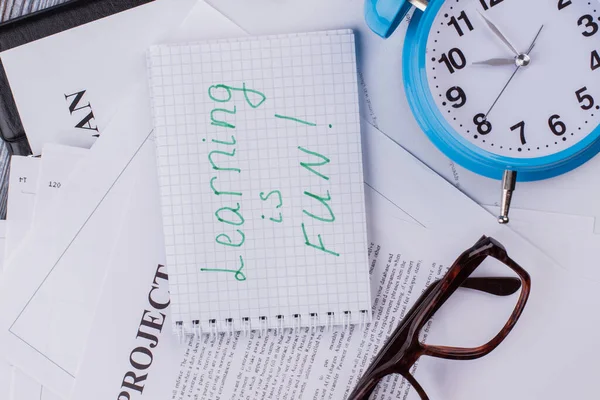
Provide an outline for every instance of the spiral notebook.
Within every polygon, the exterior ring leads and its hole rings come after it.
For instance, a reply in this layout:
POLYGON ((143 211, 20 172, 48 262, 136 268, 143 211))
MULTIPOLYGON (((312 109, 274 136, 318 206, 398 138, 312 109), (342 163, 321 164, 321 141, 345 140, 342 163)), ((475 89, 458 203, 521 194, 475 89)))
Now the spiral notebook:
POLYGON ((314 33, 261 37, 191 44, 154 46, 147 52, 158 161, 158 170, 174 329, 179 335, 364 323, 370 320, 371 309, 354 34, 349 29, 314 33))

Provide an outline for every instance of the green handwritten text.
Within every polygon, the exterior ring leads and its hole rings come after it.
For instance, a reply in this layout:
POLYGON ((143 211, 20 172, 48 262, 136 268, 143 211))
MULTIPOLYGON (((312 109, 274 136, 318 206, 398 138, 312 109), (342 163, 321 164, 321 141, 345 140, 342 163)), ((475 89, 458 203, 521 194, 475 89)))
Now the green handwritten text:
POLYGON ((218 177, 214 176, 216 177, 212 177, 210 181, 210 186, 213 191, 214 194, 218 196, 227 195, 238 196, 242 196, 242 193, 240 192, 230 192, 224 191, 226 192, 219 191, 215 188, 214 183, 218 178, 218 177))
POLYGON ((306 191, 303 193, 307 196, 317 200, 323 205, 325 206, 329 213, 329 217, 325 218, 326 217, 320 217, 305 210, 303 210, 303 213, 311 217, 320 221, 330 223, 335 221, 335 216, 332 209, 327 202, 332 200, 329 191, 327 191, 327 196, 323 197, 306 191))
POLYGON ((239 243, 234 243, 229 235, 228 235, 224 233, 217 235, 215 239, 217 243, 225 246, 234 247, 240 247, 244 244, 245 240, 245 235, 242 231, 238 229, 237 232, 241 237, 239 243), (226 238, 228 242, 226 242, 221 238, 226 238))
POLYGON ((219 221, 230 225, 239 226, 243 225, 244 221, 245 221, 242 215, 239 211, 241 206, 238 202, 236 208, 228 207, 223 207, 219 209, 215 212, 215 215, 219 221), (237 217, 238 221, 234 221, 226 219, 221 217, 221 213, 226 212, 227 210, 237 217))
POLYGON ((304 148, 299 146, 298 149, 304 153, 318 157, 322 161, 310 163, 306 162, 301 162, 300 165, 321 178, 325 180, 329 180, 329 177, 321 173, 312 167, 320 167, 325 165, 329 163, 330 159, 321 154, 304 148))
POLYGON ((279 114, 275 114, 275 117, 281 119, 288 120, 299 123, 304 125, 311 126, 316 126, 316 124, 293 117, 285 116, 279 114))
POLYGON ((236 280, 239 281, 246 281, 246 276, 242 271, 244 267, 244 261, 242 256, 240 256, 240 267, 236 270, 229 269, 207 268, 201 268, 201 271, 206 272, 216 272, 233 273, 236 280))
POLYGON ((335 256, 339 258, 340 254, 332 250, 327 249, 324 244, 322 238, 320 234, 317 235, 319 245, 316 245, 310 242, 308 235, 306 231, 306 228, 304 223, 302 223, 302 228, 306 245, 324 252, 335 256))

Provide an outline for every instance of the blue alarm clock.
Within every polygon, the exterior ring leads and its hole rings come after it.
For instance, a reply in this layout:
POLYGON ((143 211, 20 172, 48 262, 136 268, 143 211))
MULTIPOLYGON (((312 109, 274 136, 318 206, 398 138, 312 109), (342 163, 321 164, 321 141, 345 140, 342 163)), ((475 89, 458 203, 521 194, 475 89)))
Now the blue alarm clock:
POLYGON ((408 29, 403 52, 404 85, 410 106, 420 126, 433 143, 450 158, 471 171, 495 179, 503 179, 502 213, 498 222, 507 223, 511 197, 517 181, 532 181, 553 177, 576 168, 600 152, 600 2, 593 0, 366 0, 365 15, 367 23, 373 31, 384 38, 389 37, 410 10, 415 8, 408 29))

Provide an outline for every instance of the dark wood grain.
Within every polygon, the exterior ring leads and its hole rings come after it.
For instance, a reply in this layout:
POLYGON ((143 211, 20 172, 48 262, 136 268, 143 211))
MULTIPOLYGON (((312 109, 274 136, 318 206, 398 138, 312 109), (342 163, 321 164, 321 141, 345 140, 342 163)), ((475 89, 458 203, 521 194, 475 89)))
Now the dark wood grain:
MULTIPOLYGON (((36 11, 64 2, 65 0, 0 0, 0 21, 4 21, 36 11)), ((6 203, 8 191, 8 179, 10 155, 5 144, 2 142, 0 145, 0 219, 6 219, 6 203)))

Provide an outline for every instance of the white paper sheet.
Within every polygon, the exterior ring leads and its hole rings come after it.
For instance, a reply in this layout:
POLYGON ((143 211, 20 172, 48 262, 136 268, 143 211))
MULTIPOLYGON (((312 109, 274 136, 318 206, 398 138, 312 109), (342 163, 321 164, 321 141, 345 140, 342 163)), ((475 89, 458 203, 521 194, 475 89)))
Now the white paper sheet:
MULTIPOLYGON (((598 285, 578 278, 571 272, 561 268, 509 229, 498 225, 494 217, 471 201, 376 130, 365 126, 365 178, 368 184, 420 223, 445 233, 424 254, 444 263, 451 263, 460 252, 471 245, 484 233, 492 235, 506 246, 510 255, 529 271, 532 278, 532 292, 523 316, 506 341, 492 354, 479 360, 457 362, 423 358, 416 375, 432 398, 457 399, 503 399, 511 397, 517 391, 525 398, 584 398, 595 390, 593 360, 597 356, 592 335, 578 338, 587 350, 562 357, 570 363, 567 370, 546 349, 570 334, 572 325, 593 332, 600 326, 600 317, 594 316, 598 285), (548 385, 548 377, 561 376, 561 385, 548 385)), ((345 336, 341 332, 314 336, 304 341, 305 334, 245 338, 225 335, 196 347, 192 342, 187 349, 180 349, 179 357, 169 361, 167 355, 177 354, 175 350, 168 350, 169 336, 143 326, 144 332, 156 334, 159 344, 153 348, 153 364, 143 371, 137 371, 129 359, 132 350, 155 341, 139 338, 140 316, 148 306, 148 293, 152 288, 157 264, 142 243, 128 247, 128 263, 135 259, 146 272, 145 284, 139 280, 140 274, 132 273, 127 285, 124 276, 113 275, 115 291, 105 292, 106 308, 100 308, 92 333, 97 338, 90 341, 98 345, 88 347, 73 397, 99 399, 120 391, 140 394, 126 382, 132 382, 134 374, 149 373, 143 381, 145 399, 179 399, 188 396, 210 399, 222 395, 226 398, 236 398, 243 392, 250 398, 274 397, 295 394, 297 398, 342 398, 366 365, 354 360, 368 360, 389 330, 375 330, 373 335, 362 335, 353 330, 345 336), (308 375, 286 374, 284 370, 303 371, 307 367, 299 354, 305 354, 309 342, 315 358, 308 375), (135 300, 129 295, 126 309, 116 294, 126 289, 139 293, 135 300), (273 354, 263 368, 260 353, 268 354, 270 347, 273 354), (334 350, 313 350, 320 343, 329 344, 334 350), (101 386, 106 392, 89 390, 101 386), (114 352, 102 350, 103 343, 114 352), (139 256, 132 254, 138 246, 139 256), (166 374, 174 371, 170 381, 166 374), (111 343, 99 339, 109 337, 111 343)), ((421 240, 415 232, 425 231, 416 224, 388 225, 378 220, 368 219, 375 222, 369 229, 382 229, 385 237, 402 248, 403 242, 416 250, 421 240)), ((469 332, 488 333, 489 316, 482 314, 475 325, 469 327, 469 332)), ((406 387, 392 381, 386 390, 393 392, 387 398, 401 398, 406 387)), ((150 212, 147 208, 140 215, 140 232, 150 232, 150 224, 160 225, 144 217, 150 212)), ((437 322, 442 332, 448 331, 447 320, 437 322)), ((436 277, 435 268, 428 267, 430 272, 419 277, 436 277)), ((432 334, 430 341, 444 338, 432 334)), ((399 251, 387 248, 389 254, 399 251)))
POLYGON ((10 400, 10 394, 12 378, 12 373, 10 364, 3 360, 0 360, 0 394, 1 398, 10 400))
MULTIPOLYGON (((0 359, 0 399, 9 399, 10 390, 12 373, 10 364, 3 359, 0 359)), ((1 220, 0 223, 0 280, 3 273, 4 260, 5 242, 6 226, 7 224, 5 220, 1 220)))
POLYGON ((11 161, 11 167, 9 179, 9 196, 7 200, 7 219, 5 247, 4 253, 5 257, 5 263, 14 251, 22 242, 31 227, 33 216, 33 212, 38 181, 40 162, 39 158, 16 156, 12 156, 11 161))
POLYGON ((83 148, 52 144, 46 144, 43 149, 39 177, 39 182, 36 193, 33 214, 33 223, 34 227, 41 224, 46 220, 50 218, 54 210, 58 205, 56 202, 60 193, 68 183, 69 176, 75 169, 77 164, 88 154, 88 150, 83 148))
MULTIPOLYGON (((14 190, 9 190, 8 201, 13 211, 13 215, 20 218, 14 222, 19 223, 18 238, 15 234, 11 243, 12 249, 17 248, 22 242, 15 242, 19 237, 25 238, 28 230, 36 224, 34 215, 36 209, 52 211, 52 199, 57 193, 57 185, 52 186, 51 182, 65 182, 72 170, 76 159, 88 150, 77 148, 70 148, 63 146, 50 146, 49 150, 44 152, 44 158, 16 157, 14 173, 19 178, 14 190)), ((18 369, 2 361, 0 370, 7 375, 0 376, 2 380, 0 387, 6 392, 0 392, 0 399, 17 400, 50 400, 56 398, 54 394, 18 369)), ((4 230, 0 239, 0 248, 4 249, 4 230)), ((1 221, 1 229, 5 229, 7 221, 1 221)))
POLYGON ((5 242, 6 242, 7 221, 5 220, 0 220, 0 278, 1 278, 4 267, 5 256, 6 246, 5 242))
MULTIPOLYGON (((600 283, 600 269, 591 261, 596 259, 600 251, 600 235, 594 232, 595 218, 572 215, 551 213, 536 211, 515 209, 511 218, 511 228, 535 245, 558 264, 569 270, 576 270, 579 277, 600 283)), ((488 207, 494 214, 498 211, 498 207, 488 207)))
MULTIPOLYGON (((30 374, 54 391, 61 393, 55 385, 61 383, 46 376, 46 380, 39 379, 35 372, 41 368, 40 359, 59 367, 60 371, 77 371, 78 359, 72 355, 82 351, 85 345, 86 334, 77 328, 86 326, 86 321, 91 319, 97 300, 98 287, 96 292, 88 289, 95 282, 102 282, 104 275, 103 270, 110 259, 110 252, 120 227, 122 205, 127 203, 131 188, 126 184, 115 190, 115 197, 108 197, 106 203, 110 206, 103 211, 99 208, 96 220, 91 220, 87 230, 82 230, 75 241, 69 240, 61 250, 55 248, 53 244, 60 241, 62 228, 68 224, 69 212, 65 213, 55 219, 47 219, 48 223, 40 225, 48 227, 44 231, 44 245, 35 247, 33 258, 38 259, 50 254, 58 253, 52 266, 53 275, 43 277, 44 286, 40 286, 30 293, 26 306, 17 311, 3 341, 7 345, 1 349, 14 357, 8 357, 11 363, 30 374), (68 285, 69 291, 60 290, 66 282, 79 282, 68 285), (69 349, 60 348, 60 343, 70 343, 69 349), (73 268, 84 264, 86 268, 73 268), (65 248, 69 248, 69 252, 63 253, 65 248), (62 334, 57 331, 64 328, 62 334)), ((36 264, 19 262, 20 248, 27 248, 27 240, 13 253, 14 258, 9 259, 8 270, 2 283, 10 282, 13 276, 27 277, 31 271, 31 266, 36 264)), ((3 305, 8 307, 26 285, 11 286, 14 290, 2 289, 3 305)), ((36 237, 42 231, 37 229, 31 232, 29 237, 36 237)), ((63 396, 69 393, 63 390, 63 396)), ((77 205, 72 204, 71 209, 77 205)))

